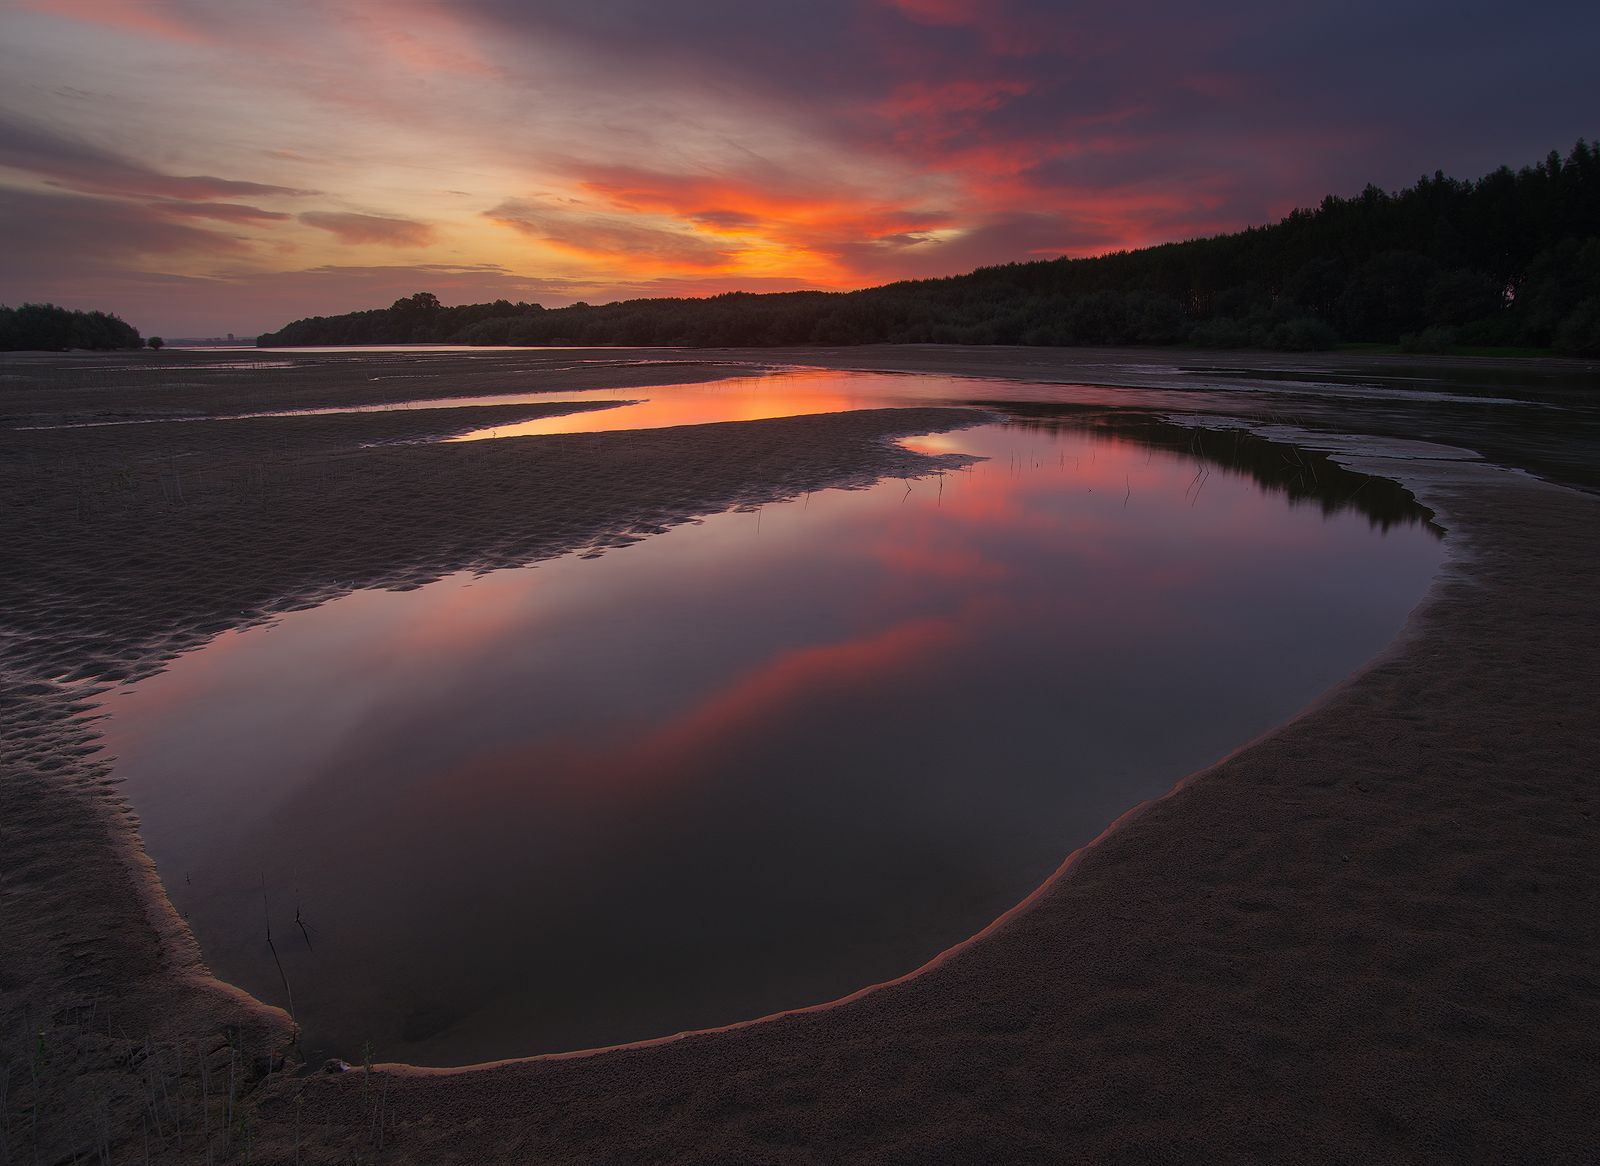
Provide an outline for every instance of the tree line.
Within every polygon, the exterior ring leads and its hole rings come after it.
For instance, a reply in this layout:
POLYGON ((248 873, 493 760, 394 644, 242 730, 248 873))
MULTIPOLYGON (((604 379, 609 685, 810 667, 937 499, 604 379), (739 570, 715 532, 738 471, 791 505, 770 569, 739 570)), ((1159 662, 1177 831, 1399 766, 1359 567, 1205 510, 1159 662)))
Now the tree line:
POLYGON ((1600 355, 1600 149, 1580 140, 1564 159, 1558 152, 1515 172, 1506 166, 1472 182, 1434 174, 1392 194, 1370 184, 1355 198, 1331 196, 1268 227, 1088 258, 1011 263, 944 278, 904 281, 854 292, 729 293, 700 299, 658 298, 550 309, 505 301, 446 308, 431 293, 417 293, 383 309, 299 320, 257 339, 262 346, 428 342, 485 345, 773 346, 908 343, 1063 345, 1192 345, 1310 350, 1347 342, 1376 342, 1424 352, 1466 347, 1546 349, 1572 355, 1600 355))
MULTIPOLYGON (((15 309, 0 304, 0 351, 23 351, 28 350, 61 351, 73 349, 109 350, 142 348, 146 344, 137 330, 117 316, 100 311, 76 311, 49 304, 26 303, 15 309)), ((161 347, 160 338, 151 337, 151 347, 161 347)))

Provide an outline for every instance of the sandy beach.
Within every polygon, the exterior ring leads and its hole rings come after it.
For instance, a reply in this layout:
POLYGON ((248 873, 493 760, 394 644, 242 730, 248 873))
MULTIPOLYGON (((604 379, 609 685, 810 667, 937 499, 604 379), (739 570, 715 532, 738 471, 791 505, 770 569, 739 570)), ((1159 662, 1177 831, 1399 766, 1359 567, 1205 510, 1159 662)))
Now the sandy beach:
POLYGON ((1600 876, 1594 758, 1600 750, 1600 618, 1592 599, 1600 552, 1593 370, 1570 362, 1437 361, 1339 356, 915 347, 780 351, 491 353, 357 365, 335 357, 267 369, 227 368, 217 354, 7 358, 0 366, 0 613, 0 1055, 1 1161, 572 1161, 1594 1161, 1600 1143, 1600 876), (146 673, 214 634, 362 587, 411 587, 461 568, 491 569, 629 540, 708 513, 938 468, 891 439, 961 427, 987 415, 963 409, 907 408, 670 429, 452 445, 407 443, 562 409, 544 404, 40 430, 28 426, 483 395, 674 383, 787 364, 969 375, 975 402, 1000 397, 988 377, 1066 384, 1081 407, 1253 427, 1405 486, 1445 529, 1448 563, 1389 650, 1294 719, 1124 818, 1003 919, 908 978, 782 1018, 609 1051, 441 1072, 391 1065, 297 1074, 289 1017, 212 978, 162 890, 85 715, 97 686, 146 673), (1446 404, 1405 390, 1404 381, 1434 376, 1473 399, 1446 404), (1541 388, 1543 403, 1505 403, 1520 378, 1541 388))

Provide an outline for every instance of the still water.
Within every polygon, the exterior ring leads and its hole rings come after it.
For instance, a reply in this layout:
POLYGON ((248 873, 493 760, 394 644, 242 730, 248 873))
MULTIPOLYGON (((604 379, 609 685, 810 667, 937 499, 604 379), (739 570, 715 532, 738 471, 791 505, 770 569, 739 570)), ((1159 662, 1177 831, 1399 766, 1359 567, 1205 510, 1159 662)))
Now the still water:
POLYGON ((850 411, 908 403, 937 404, 959 401, 972 394, 972 384, 951 376, 899 376, 805 370, 767 377, 733 377, 705 382, 646 388, 606 389, 550 395, 548 402, 593 402, 614 405, 603 412, 582 412, 476 429, 454 436, 450 441, 470 441, 508 437, 647 429, 731 421, 746 421, 850 411))
POLYGON ((1239 472, 1123 438, 1012 422, 914 440, 915 448, 984 457, 966 470, 718 515, 591 558, 574 556, 487 575, 458 574, 412 592, 362 591, 254 630, 226 633, 158 675, 107 695, 106 736, 164 882, 218 974, 277 1004, 288 998, 266 939, 266 915, 310 1053, 447 1065, 648 1038, 821 1002, 908 971, 992 921, 1121 813, 1295 712, 1385 646, 1424 590, 1442 556, 1437 538, 1415 519, 1381 528, 1359 512, 1293 504, 1239 472))

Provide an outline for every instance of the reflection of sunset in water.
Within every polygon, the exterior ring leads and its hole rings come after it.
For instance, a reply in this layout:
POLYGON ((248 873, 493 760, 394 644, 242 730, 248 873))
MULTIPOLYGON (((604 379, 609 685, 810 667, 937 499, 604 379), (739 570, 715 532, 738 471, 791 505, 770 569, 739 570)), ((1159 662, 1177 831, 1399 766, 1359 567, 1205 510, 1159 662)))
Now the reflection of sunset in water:
POLYGON ((508 437, 641 429, 720 422, 743 421, 847 411, 924 400, 957 399, 972 388, 956 378, 937 376, 885 377, 805 369, 770 377, 741 378, 649 388, 615 389, 559 394, 559 400, 622 402, 616 409, 547 418, 472 431, 449 440, 466 441, 508 437))
MULTIPOLYGON (((726 1022, 826 999, 904 972, 990 921, 1123 811, 1282 719, 1369 657, 1391 636, 1437 564, 1437 543, 1416 526, 1379 536, 1362 515, 1290 506, 1233 472, 1128 440, 998 423, 907 442, 916 449, 984 458, 941 474, 718 515, 588 560, 572 557, 477 577, 460 573, 413 592, 360 592, 260 629, 229 633, 109 700, 108 740, 165 882, 218 972, 271 1000, 281 984, 259 938, 262 872, 287 933, 297 907, 319 928, 316 950, 281 950, 311 1048, 346 1054, 370 1040, 382 1057, 443 1063, 602 1044, 726 1022)), ((764 377, 717 399, 721 419, 748 394, 765 394, 763 409, 796 407, 764 377)), ((927 389, 862 380, 840 397, 927 389)))

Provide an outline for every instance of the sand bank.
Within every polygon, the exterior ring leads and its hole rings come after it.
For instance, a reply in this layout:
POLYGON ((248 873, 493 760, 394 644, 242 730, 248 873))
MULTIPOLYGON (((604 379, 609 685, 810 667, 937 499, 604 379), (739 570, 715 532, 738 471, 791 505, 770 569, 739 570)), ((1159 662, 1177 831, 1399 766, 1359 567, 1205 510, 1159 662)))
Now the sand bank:
MULTIPOLYGON (((73 446, 70 456, 6 434, 6 566, 4 782, 0 782, 0 984, 11 1146, 29 1146, 35 1114, 52 1158, 116 1143, 135 1157, 148 1130, 154 1159, 196 1160, 202 1059, 215 1123, 235 1073, 231 1151, 264 1160, 343 1160, 378 1149, 391 1161, 961 1161, 1159 1158, 1587 1160, 1600 1142, 1600 931, 1593 758, 1600 743, 1600 618, 1591 597, 1600 558, 1600 499, 1485 464, 1412 457, 1382 464, 1436 510, 1454 558, 1391 650, 1300 717, 1123 820, 1016 911, 921 974, 824 1009, 646 1047, 443 1074, 401 1070, 301 1079, 266 1073, 289 1033, 286 1018, 208 980, 90 754, 92 727, 72 719, 75 691, 49 677, 133 675, 216 629, 352 586, 407 585, 461 565, 500 565, 639 533, 710 510, 926 467, 883 438, 963 423, 949 410, 891 411, 485 446, 301 447, 291 428, 260 489, 229 488, 227 447, 183 459, 195 472, 177 497, 162 453, 73 446)), ((1197 411, 1337 417, 1338 405, 1255 400, 1243 379, 1197 411)), ((982 349, 889 354, 911 366, 995 376, 1004 359, 982 349)), ((1128 357, 1121 373, 1171 391, 1173 353, 1128 357)), ((1056 378, 1095 380, 1073 354, 1033 352, 1056 378)), ((1171 400, 1128 391, 1126 403, 1170 407, 1171 400)), ((364 419, 316 419, 354 436, 364 419)))

